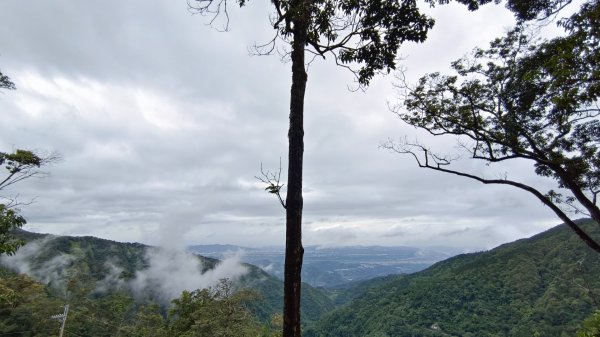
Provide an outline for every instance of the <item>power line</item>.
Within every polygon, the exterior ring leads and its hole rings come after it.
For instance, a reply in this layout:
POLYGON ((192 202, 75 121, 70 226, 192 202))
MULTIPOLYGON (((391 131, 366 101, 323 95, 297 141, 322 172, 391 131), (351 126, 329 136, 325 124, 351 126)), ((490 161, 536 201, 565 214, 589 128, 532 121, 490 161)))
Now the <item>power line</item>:
POLYGON ((64 330, 68 333, 66 334, 71 334, 76 335, 82 337, 86 337, 86 336, 78 334, 78 333, 71 331, 67 329, 64 330))
POLYGON ((33 330, 21 331, 5 333, 1 333, 0 336, 4 336, 8 335, 19 334, 30 332, 42 332, 56 330, 54 329, 44 329, 42 330, 33 330))
POLYGON ((73 310, 71 309, 72 312, 77 312, 78 314, 79 315, 90 319, 98 322, 115 328, 120 329, 120 327, 102 320, 96 318, 85 314, 81 313, 81 311, 73 310))

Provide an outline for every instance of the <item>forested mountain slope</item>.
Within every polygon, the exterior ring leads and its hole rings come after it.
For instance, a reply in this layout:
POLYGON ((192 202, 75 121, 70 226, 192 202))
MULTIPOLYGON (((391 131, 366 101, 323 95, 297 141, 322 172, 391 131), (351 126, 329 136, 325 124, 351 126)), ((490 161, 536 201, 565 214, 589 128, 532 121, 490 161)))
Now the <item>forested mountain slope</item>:
MULTIPOLYGON (((56 296, 68 298, 70 293, 86 290, 89 296, 99 298, 115 293, 119 293, 136 298, 138 302, 156 302, 167 306, 172 298, 178 297, 184 287, 190 290, 216 284, 219 278, 233 278, 237 287, 252 288, 258 292, 258 299, 251 304, 253 313, 261 320, 269 320, 273 314, 280 313, 283 301, 283 283, 253 265, 225 261, 186 254, 182 251, 163 250, 137 243, 123 243, 91 237, 50 236, 22 231, 17 231, 16 236, 28 242, 15 257, 3 257, 0 261, 4 267, 19 272, 26 273, 50 287, 56 296), (201 271, 193 270, 198 265, 196 260, 200 261, 201 271)), ((303 284, 303 297, 304 317, 306 321, 317 319, 334 307, 332 302, 322 291, 303 284)))
MULTIPOLYGON (((369 281, 361 285, 363 294, 344 307, 327 314, 319 323, 305 330, 305 337, 342 337, 451 336, 573 336, 585 318, 598 308, 600 292, 600 256, 589 249, 565 226, 561 225, 531 238, 504 245, 487 252, 460 255, 438 263, 422 272, 404 276, 397 276, 371 281, 375 286, 369 289, 369 281)), ((584 220, 585 227, 592 230, 594 235, 600 235, 597 224, 584 220)))

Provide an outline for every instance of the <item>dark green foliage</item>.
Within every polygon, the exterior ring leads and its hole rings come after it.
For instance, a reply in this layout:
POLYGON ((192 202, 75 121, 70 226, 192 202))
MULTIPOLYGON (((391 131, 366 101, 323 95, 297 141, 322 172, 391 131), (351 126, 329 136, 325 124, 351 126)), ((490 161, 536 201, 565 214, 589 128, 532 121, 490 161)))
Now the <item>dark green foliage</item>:
POLYGON ((16 173, 35 167, 40 167, 43 161, 43 159, 31 151, 17 149, 14 153, 0 153, 0 165, 5 165, 10 174, 16 173))
POLYGON ((347 284, 342 287, 334 289, 328 289, 327 293, 329 297, 333 300, 334 305, 337 307, 344 306, 348 304, 353 300, 361 296, 372 288, 375 288, 387 284, 390 280, 395 279, 400 276, 396 275, 390 275, 383 277, 379 277, 369 280, 363 281, 347 284))
MULTIPOLYGON (((357 80, 362 85, 367 85, 376 73, 383 70, 395 69, 396 55, 401 44, 406 41, 423 42, 426 38, 428 30, 433 27, 434 20, 420 13, 416 1, 322 1, 310 1, 312 22, 309 24, 307 46, 312 47, 320 55, 332 54, 336 61, 342 64, 350 64, 355 63, 361 65, 357 72, 357 80)), ((285 24, 278 27, 284 36, 291 32, 285 24)), ((284 0, 282 4, 289 2, 284 0)))
MULTIPOLYGON (((0 152, 0 165, 4 166, 8 172, 7 176, 0 178, 0 190, 17 182, 31 176, 30 171, 35 168, 40 167, 44 160, 31 151, 17 150, 13 153, 8 153, 0 152)), ((23 244, 23 241, 15 239, 11 234, 14 230, 22 227, 27 221, 19 214, 19 210, 12 206, 14 200, 0 196, 0 225, 0 255, 4 254, 11 255, 23 244), (8 204, 2 203, 8 199, 8 204)), ((5 76, 0 73, 0 88, 5 87, 10 89, 12 84, 5 76), (8 84, 4 83, 8 80, 8 84)))
MULTIPOLYGON (((37 169, 57 159, 56 155, 45 157, 40 156, 31 151, 18 149, 13 153, 8 153, 0 152, 0 166, 4 166, 7 172, 6 176, 0 177, 0 191, 7 187, 23 180, 41 174, 37 169)), ((23 242, 14 238, 12 232, 26 224, 26 220, 20 215, 17 207, 20 203, 15 199, 0 195, 0 255, 5 254, 11 255, 21 246, 23 242)), ((0 89, 4 84, 1 82, 6 80, 0 72, 0 89)))
POLYGON ((27 337, 49 336, 58 333, 58 324, 48 319, 52 314, 57 314, 60 307, 60 302, 49 297, 44 286, 36 282, 32 279, 24 275, 18 275, 4 270, 0 270, 0 334, 10 334, 16 336, 29 336, 27 337), (21 331, 28 331, 28 334, 20 334, 21 331))
POLYGON ((9 89, 7 90, 15 89, 15 85, 14 84, 10 79, 9 77, 0 72, 0 89, 9 89))
POLYGON ((140 307, 130 323, 121 330, 123 335, 134 337, 162 337, 167 336, 168 324, 163 315, 160 306, 157 304, 149 304, 140 307))
POLYGON ((595 311, 589 318, 585 320, 584 324, 584 328, 577 333, 577 337, 600 337, 600 311, 595 311))
MULTIPOLYGON (((74 237, 41 235, 46 238, 40 246, 36 256, 32 257, 29 262, 33 270, 40 269, 54 258, 61 256, 69 256, 73 258, 63 271, 63 275, 69 275, 83 284, 101 281, 111 272, 110 265, 114 265, 122 270, 120 278, 127 280, 134 277, 136 271, 147 267, 147 262, 145 257, 147 246, 137 243, 123 243, 91 237, 74 237)), ((19 231, 14 234, 16 238, 23 240, 40 239, 40 235, 34 235, 26 231, 19 231)), ((208 266, 214 265, 214 259, 206 259, 202 261, 208 266)))
MULTIPOLYGON (((273 27, 277 32, 277 36, 286 43, 292 45, 296 28, 300 25, 306 26, 304 47, 315 54, 324 57, 330 55, 338 65, 348 68, 354 64, 359 66, 352 69, 360 86, 367 86, 376 73, 383 71, 388 72, 396 68, 396 55, 401 44, 407 41, 422 42, 426 39, 427 33, 433 26, 434 20, 421 13, 415 0, 401 1, 397 0, 387 1, 378 0, 366 1, 344 0, 324 0, 312 1, 278 0, 272 1, 276 12, 276 18, 273 23, 273 27), (309 13, 307 23, 299 13, 309 13)), ((194 0, 193 8, 203 14, 217 14, 226 11, 225 1, 203 0, 194 0)), ((273 51, 275 38, 272 43, 259 47, 256 52, 269 54, 273 51)), ((248 1, 236 0, 240 6, 244 6, 248 1)))
MULTIPOLYGON (((174 300, 168 319, 164 315, 159 306, 155 304, 136 306, 132 297, 125 293, 112 293, 106 296, 95 298, 88 295, 88 289, 79 284, 70 290, 70 308, 65 326, 66 336, 103 336, 108 337, 120 335, 127 336, 152 337, 208 336, 215 337, 255 337, 260 336, 277 337, 268 326, 262 327, 246 307, 246 303, 254 299, 252 291, 246 290, 234 291, 230 282, 224 279, 217 287, 190 292, 184 291, 180 298, 174 300)), ((56 336, 59 330, 59 323, 49 317, 62 311, 63 300, 52 295, 45 286, 24 275, 16 275, 1 269, 0 286, 0 335, 9 335, 29 337, 56 336)))
MULTIPOLYGON (((280 280, 253 266, 247 265, 250 271, 242 277, 240 282, 243 287, 257 290, 257 299, 247 305, 260 321, 269 321, 273 315, 281 313, 283 298, 283 285, 280 280)), ((302 313, 302 322, 306 323, 320 319, 326 313, 334 309, 335 306, 324 290, 315 288, 305 283, 302 283, 302 293, 301 297, 302 313)))
POLYGON ((184 291, 180 298, 173 300, 173 305, 169 312, 169 335, 176 336, 203 336, 226 337, 255 337, 262 329, 252 317, 246 306, 248 302, 253 301, 256 295, 252 291, 242 290, 234 292, 231 282, 223 279, 216 288, 197 290, 190 292, 184 291))
MULTIPOLYGON (((546 19, 557 13, 566 6, 570 4, 573 0, 506 0, 506 6, 510 11, 514 13, 516 19, 521 22, 537 19, 542 20, 546 19)), ((480 6, 492 2, 501 4, 502 0, 457 0, 457 2, 466 5, 471 11, 479 9, 480 6)), ((425 0, 432 5, 436 3, 445 4, 450 2, 450 0, 425 0)))
POLYGON ((11 233, 16 229, 21 228, 27 221, 20 215, 19 215, 17 210, 6 207, 4 204, 0 204, 0 255, 4 254, 11 255, 15 253, 18 248, 24 244, 24 241, 16 239, 11 233))
MULTIPOLYGON (((489 50, 475 50, 475 59, 465 59, 454 62, 453 67, 461 77, 462 81, 456 76, 445 76, 435 73, 421 78, 418 85, 410 91, 404 103, 409 112, 400 115, 404 121, 437 134, 465 135, 474 140, 472 152, 474 157, 495 162, 516 157, 534 160, 537 174, 551 177, 562 183, 566 178, 580 186, 582 190, 596 190, 600 188, 600 153, 596 146, 600 141, 600 125, 595 117, 599 111, 593 105, 600 95, 600 48, 600 36, 594 37, 576 32, 569 36, 549 41, 538 46, 528 45, 530 39, 521 29, 516 29, 503 38, 495 40, 489 50)), ((585 23, 588 27, 600 25, 600 21, 585 23)), ((593 7, 596 13, 600 7, 593 7)), ((570 22, 578 21, 576 16, 570 22)), ((583 29, 580 23, 576 29, 583 29)))
MULTIPOLYGON (((584 318, 594 311, 600 298, 596 295, 600 287, 600 258, 563 225, 532 238, 501 246, 489 252, 461 255, 439 263, 422 272, 404 276, 396 276, 374 281, 376 285, 348 305, 329 314, 320 322, 306 331, 306 337, 410 336, 536 336, 572 336, 579 329, 584 318), (431 328, 435 325, 441 329, 431 328)), ((593 229, 595 225, 588 221, 583 227, 593 229)))
POLYGON ((506 7, 514 13, 517 19, 521 21, 532 20, 537 18, 544 19, 549 17, 555 14, 571 2, 573 0, 508 0, 506 7))

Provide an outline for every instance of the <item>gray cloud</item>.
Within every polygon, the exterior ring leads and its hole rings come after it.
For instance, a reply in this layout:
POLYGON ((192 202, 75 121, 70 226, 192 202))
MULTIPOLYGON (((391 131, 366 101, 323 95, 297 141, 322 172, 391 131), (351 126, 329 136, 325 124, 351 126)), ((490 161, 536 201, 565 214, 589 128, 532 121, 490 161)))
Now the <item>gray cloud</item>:
MULTIPOLYGON (((93 235, 119 240, 156 243, 167 234, 187 243, 230 243, 251 245, 284 244, 283 210, 255 179, 262 163, 273 170, 287 153, 289 66, 275 57, 248 57, 248 45, 270 39, 268 3, 250 3, 247 8, 232 10, 231 31, 223 34, 205 25, 207 19, 189 14, 185 1, 105 1, 99 4, 36 0, 25 5, 16 1, 0 2, 0 19, 10 30, 0 31, 0 66, 16 83, 18 90, 0 95, 4 129, 0 138, 0 149, 26 148, 57 150, 65 160, 49 169, 51 177, 22 184, 7 192, 38 200, 24 210, 29 229, 60 234, 93 235)), ((405 126, 388 110, 387 101, 394 100, 393 78, 378 78, 366 93, 347 91, 353 77, 330 63, 317 60, 310 65, 306 104, 305 197, 306 244, 423 244, 440 241, 434 235, 463 228, 506 228, 492 236, 456 238, 451 244, 488 246, 534 233, 557 222, 549 211, 524 194, 507 189, 490 188, 462 179, 419 170, 411 160, 377 148, 387 137, 419 138, 443 152, 456 150, 454 141, 434 139, 405 126), (430 231, 425 231, 409 219, 427 219, 438 225, 430 231)), ((472 14, 460 6, 451 5, 431 10, 438 23, 425 45, 405 45, 401 51, 410 79, 429 71, 446 70, 450 61, 504 31, 511 17, 492 5, 472 14), (474 26, 479 27, 477 36, 471 33, 474 26)), ((517 164, 507 170, 536 183, 538 179, 524 173, 532 168, 517 164)), ((494 168, 465 166, 487 174, 499 174, 494 168)))

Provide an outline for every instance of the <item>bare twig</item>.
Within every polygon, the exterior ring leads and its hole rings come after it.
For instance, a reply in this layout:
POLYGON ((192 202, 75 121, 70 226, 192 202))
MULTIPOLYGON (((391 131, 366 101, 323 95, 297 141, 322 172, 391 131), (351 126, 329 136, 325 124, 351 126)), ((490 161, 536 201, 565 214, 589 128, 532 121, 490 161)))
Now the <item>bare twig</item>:
POLYGON ((229 15, 227 7, 227 0, 187 0, 188 7, 188 11, 193 14, 199 14, 203 16, 208 16, 210 17, 208 25, 213 26, 214 23, 222 13, 225 17, 225 22, 222 29, 216 29, 219 31, 229 31, 229 15))
POLYGON ((280 183, 281 172, 282 170, 281 161, 281 157, 279 167, 278 172, 271 172, 268 170, 264 170, 261 162, 261 176, 255 176, 255 178, 264 183, 268 185, 265 189, 268 193, 275 194, 277 197, 280 203, 285 210, 286 205, 281 195, 281 190, 284 185, 280 183))

